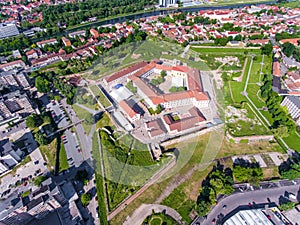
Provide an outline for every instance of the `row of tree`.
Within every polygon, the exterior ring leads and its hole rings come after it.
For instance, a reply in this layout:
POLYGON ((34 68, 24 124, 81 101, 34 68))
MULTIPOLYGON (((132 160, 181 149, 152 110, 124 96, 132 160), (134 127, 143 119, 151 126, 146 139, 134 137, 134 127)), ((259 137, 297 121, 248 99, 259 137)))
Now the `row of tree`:
POLYGON ((62 24, 66 24, 69 26, 77 25, 79 21, 86 21, 92 17, 102 18, 106 18, 110 16, 114 16, 125 13, 130 13, 142 10, 148 5, 151 5, 157 2, 150 0, 126 0, 122 1, 112 0, 105 0, 101 1, 95 0, 90 0, 86 1, 80 1, 76 4, 70 3, 49 6, 45 5, 41 6, 36 10, 43 13, 43 19, 40 23, 40 25, 46 27, 46 26, 53 27, 57 26, 58 23, 62 24))
POLYGON ((221 195, 226 195, 231 194, 234 190, 232 186, 233 184, 233 179, 232 170, 229 168, 224 169, 223 165, 218 164, 218 165, 213 168, 213 169, 202 183, 202 187, 200 193, 198 197, 197 203, 195 208, 199 215, 203 216, 207 214, 211 208, 217 201, 217 197, 221 195))
POLYGON ((288 135, 288 132, 296 131, 295 130, 296 127, 294 122, 291 118, 286 108, 281 106, 280 104, 282 100, 282 97, 272 90, 272 76, 270 75, 265 74, 263 78, 263 80, 264 84, 260 87, 262 97, 265 101, 268 108, 268 110, 272 116, 274 123, 273 121, 272 127, 273 131, 276 136, 284 137, 288 135))
MULTIPOLYGON (((288 42, 287 42, 282 45, 282 50, 284 54, 288 57, 293 56, 294 59, 298 62, 300 62, 300 48, 288 42)), ((300 44, 300 41, 297 42, 300 44)))
POLYGON ((53 88, 53 87, 58 90, 61 94, 67 98, 68 105, 69 104, 71 104, 76 93, 76 89, 74 86, 60 78, 58 74, 57 75, 54 71, 42 72, 44 71, 40 71, 38 72, 36 71, 31 73, 31 76, 35 78, 35 87, 37 88, 38 92, 45 93, 46 93, 50 92, 53 88))

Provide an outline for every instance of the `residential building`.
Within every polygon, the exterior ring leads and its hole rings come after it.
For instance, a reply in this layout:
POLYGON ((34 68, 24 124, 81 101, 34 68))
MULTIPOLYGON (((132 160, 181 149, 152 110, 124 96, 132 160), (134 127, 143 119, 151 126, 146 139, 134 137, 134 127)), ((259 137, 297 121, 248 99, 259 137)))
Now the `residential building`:
POLYGON ((75 37, 84 36, 85 38, 86 34, 86 31, 85 30, 82 30, 78 31, 72 32, 68 34, 70 38, 74 39, 75 37))
POLYGON ((0 23, 0 39, 9 37, 18 35, 19 33, 19 31, 15 23, 0 23))
POLYGON ((31 114, 36 112, 26 93, 17 90, 1 96, 0 97, 0 122, 4 122, 11 119, 16 118, 24 118, 31 114))
POLYGON ((75 201, 78 201, 78 196, 75 191, 73 186, 70 182, 66 182, 62 184, 58 185, 54 184, 50 178, 42 183, 41 187, 36 190, 32 191, 29 196, 23 197, 16 196, 17 203, 11 206, 5 211, 0 213, 0 224, 7 225, 79 225, 84 225, 83 219, 77 206, 75 201))
POLYGON ((8 71, 16 68, 20 68, 25 69, 26 67, 25 63, 21 60, 16 60, 18 61, 15 61, 3 64, 0 64, 0 72, 1 70, 4 71, 8 71))
POLYGON ((99 37, 99 34, 97 30, 93 29, 91 29, 90 32, 93 37, 94 39, 95 37, 95 39, 99 37))
POLYGON ((58 43, 56 39, 54 38, 51 39, 42 41, 36 43, 38 47, 42 48, 46 46, 47 45, 53 45, 58 43))
POLYGON ((71 44, 70 40, 65 37, 62 37, 62 41, 63 43, 66 47, 71 46, 71 44))
POLYGON ((12 144, 9 140, 10 139, 2 139, 4 140, 0 140, 0 174, 1 174, 11 169, 21 161, 21 157, 23 156, 23 152, 18 148, 12 144))
POLYGON ((0 72, 0 84, 7 86, 12 86, 17 87, 26 88, 30 87, 27 76, 26 74, 17 70, 12 70, 8 71, 0 72))
POLYGON ((283 101, 282 100, 281 106, 283 106, 287 107, 289 113, 294 120, 296 120, 298 126, 300 126, 300 97, 298 96, 286 96, 283 101))

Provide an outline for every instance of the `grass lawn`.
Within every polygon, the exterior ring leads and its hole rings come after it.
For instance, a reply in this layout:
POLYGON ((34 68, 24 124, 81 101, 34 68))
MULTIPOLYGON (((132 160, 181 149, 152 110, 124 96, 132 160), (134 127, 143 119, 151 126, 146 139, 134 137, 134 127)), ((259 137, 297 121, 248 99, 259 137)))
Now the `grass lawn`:
POLYGON ((100 154, 99 149, 99 145, 98 141, 97 132, 94 132, 92 139, 92 151, 95 168, 96 186, 98 202, 99 209, 98 214, 99 212, 99 218, 101 222, 101 224, 105 225, 109 224, 107 220, 107 213, 105 197, 105 189, 103 184, 104 182, 102 175, 101 162, 100 154))
MULTIPOLYGON (((196 165, 198 165, 201 160, 203 153, 211 134, 206 134, 199 137, 188 140, 178 145, 179 153, 178 161, 174 169, 173 169, 165 175, 165 179, 160 182, 154 184, 150 187, 131 203, 122 211, 111 220, 111 224, 122 224, 128 215, 131 215, 134 210, 139 207, 142 203, 149 204, 154 202, 167 187, 168 185, 174 177, 181 177, 189 171, 196 165)), ((182 183, 179 187, 174 190, 175 193, 171 193, 172 196, 176 196, 172 203, 172 199, 168 198, 163 203, 172 205, 172 208, 176 209, 180 212, 184 219, 186 219, 190 212, 190 210, 198 196, 203 178, 207 175, 210 170, 209 167, 201 170, 196 170, 189 179, 182 183), (176 193, 180 193, 180 195, 174 195, 176 193), (177 200, 178 198, 183 201, 177 200)), ((218 153, 217 158, 231 155, 254 154, 261 152, 282 152, 281 148, 277 143, 271 144, 269 142, 247 143, 240 143, 238 144, 230 143, 224 140, 222 144, 221 151, 218 153)), ((175 147, 175 145, 169 147, 175 147)))
POLYGON ((59 159, 59 172, 66 170, 70 167, 69 166, 67 159, 67 156, 64 145, 62 142, 60 146, 59 159))
POLYGON ((96 122, 96 130, 104 127, 108 127, 109 125, 109 127, 113 126, 113 125, 107 113, 106 112, 102 114, 100 119, 96 122))
MULTIPOLYGON (((83 119, 87 118, 90 114, 89 112, 76 105, 72 105, 72 107, 76 114, 80 120, 83 119)), ((92 125, 87 123, 85 120, 82 124, 84 129, 87 135, 88 134, 89 134, 92 125)))
POLYGON ((148 151, 135 150, 131 150, 127 145, 119 145, 117 140, 110 144, 106 140, 109 136, 103 131, 101 132, 101 140, 103 152, 104 165, 106 178, 106 189, 108 200, 109 210, 113 209, 127 197, 133 193, 153 175, 157 170, 161 168, 163 164, 167 162, 169 158, 163 158, 158 162, 153 162, 148 151))
POLYGON ((52 142, 48 145, 40 146, 39 148, 44 159, 47 163, 47 167, 49 171, 51 171, 55 168, 55 164, 56 146, 57 140, 55 137, 52 142))
POLYGON ((127 135, 123 135, 119 140, 118 138, 119 143, 124 145, 127 146, 131 146, 132 143, 132 149, 144 151, 148 151, 147 145, 142 143, 138 140, 134 138, 129 134, 125 134, 127 135))
POLYGON ((210 48, 200 47, 200 48, 196 46, 191 46, 191 49, 194 51, 201 53, 205 53, 223 55, 223 54, 228 55, 244 54, 245 50, 249 51, 248 52, 248 54, 251 53, 256 54, 260 54, 260 49, 241 48, 221 47, 216 47, 210 48))
POLYGON ((94 94, 97 98, 97 99, 105 108, 110 106, 111 105, 107 98, 104 95, 98 87, 99 86, 94 85, 92 86, 90 86, 90 88, 94 94))
POLYGON ((177 225, 177 222, 171 217, 165 214, 161 213, 156 213, 149 216, 148 216, 142 224, 149 225, 177 225))
POLYGON ((287 144, 289 147, 295 150, 300 151, 300 139, 299 134, 298 136, 296 132, 292 132, 294 133, 289 133, 291 134, 287 137, 282 139, 287 143, 287 144))

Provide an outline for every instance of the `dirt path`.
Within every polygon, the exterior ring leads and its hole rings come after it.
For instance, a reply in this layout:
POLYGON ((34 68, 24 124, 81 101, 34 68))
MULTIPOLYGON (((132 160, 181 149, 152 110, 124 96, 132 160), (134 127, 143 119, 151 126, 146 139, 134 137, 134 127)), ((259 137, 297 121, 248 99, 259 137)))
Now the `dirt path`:
POLYGON ((248 61, 248 57, 246 57, 242 71, 241 76, 237 77, 236 80, 238 82, 242 82, 245 71, 248 61))

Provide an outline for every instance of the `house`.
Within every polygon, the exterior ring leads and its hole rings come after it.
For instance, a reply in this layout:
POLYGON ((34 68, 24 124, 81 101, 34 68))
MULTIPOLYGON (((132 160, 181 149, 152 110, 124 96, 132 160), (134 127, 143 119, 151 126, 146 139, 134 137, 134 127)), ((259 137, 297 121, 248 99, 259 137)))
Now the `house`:
POLYGON ((188 110, 189 114, 190 115, 184 115, 181 119, 179 115, 172 116, 174 115, 168 114, 163 116, 163 120, 165 124, 165 126, 170 134, 177 134, 182 132, 193 128, 197 128, 200 124, 204 124, 206 120, 199 110, 198 108, 194 107, 188 110))
POLYGON ((272 70, 273 76, 275 76, 280 77, 281 75, 280 66, 280 62, 278 60, 274 60, 273 62, 273 66, 272 70))
POLYGON ((58 43, 56 39, 54 38, 52 39, 46 40, 38 42, 37 41, 37 46, 41 48, 45 47, 47 45, 53 45, 58 43))
POLYGON ((29 61, 33 59, 37 59, 41 54, 42 56, 42 53, 40 49, 32 49, 28 51, 25 53, 26 56, 29 61))
POLYGON ((260 46, 268 44, 270 40, 271 39, 258 39, 254 40, 249 40, 249 43, 255 45, 262 45, 260 46))
POLYGON ((146 129, 150 138, 161 138, 165 136, 167 131, 161 119, 159 118, 152 120, 145 123, 146 129))
POLYGON ((62 41, 63 43, 66 47, 71 46, 71 41, 65 37, 62 37, 62 41))
POLYGON ((246 45, 244 42, 240 41, 229 41, 227 44, 227 46, 232 47, 245 47, 246 45))
POLYGON ((90 28, 90 32, 93 37, 94 38, 96 39, 100 36, 99 35, 98 31, 92 28, 91 30, 90 28))

